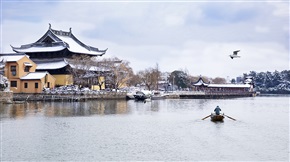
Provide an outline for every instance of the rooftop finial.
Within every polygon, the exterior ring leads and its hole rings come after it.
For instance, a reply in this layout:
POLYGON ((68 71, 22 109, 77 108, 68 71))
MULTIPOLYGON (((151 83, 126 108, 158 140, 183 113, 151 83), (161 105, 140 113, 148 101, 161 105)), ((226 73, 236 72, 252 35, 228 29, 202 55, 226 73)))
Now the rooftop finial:
POLYGON ((71 34, 72 31, 72 28, 70 26, 69 30, 71 34))
POLYGON ((51 24, 49 22, 49 29, 51 29, 51 24))

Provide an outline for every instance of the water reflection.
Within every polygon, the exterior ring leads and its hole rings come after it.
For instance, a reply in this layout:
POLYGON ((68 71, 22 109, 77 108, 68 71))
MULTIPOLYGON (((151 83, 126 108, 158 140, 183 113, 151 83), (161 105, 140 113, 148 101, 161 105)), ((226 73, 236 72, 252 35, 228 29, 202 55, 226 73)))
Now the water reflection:
POLYGON ((107 101, 98 101, 76 102, 30 102, 23 104, 2 104, 0 110, 1 114, 1 118, 13 118, 18 119, 30 116, 42 115, 48 117, 59 117, 82 116, 96 115, 119 114, 125 114, 129 112, 128 106, 127 105, 127 101, 120 100, 111 100, 107 101))
POLYGON ((2 161, 9 161, 121 161, 198 161, 285 161, 289 160, 289 98, 279 97, 257 97, 253 99, 249 98, 206 100, 175 99, 155 100, 144 103, 140 102, 116 100, 78 102, 30 102, 26 104, 10 105, 0 105, 2 136, 2 161), (209 118, 201 120, 211 112, 216 105, 220 105, 224 112, 237 120, 236 122, 225 117, 224 122, 211 122, 209 118))

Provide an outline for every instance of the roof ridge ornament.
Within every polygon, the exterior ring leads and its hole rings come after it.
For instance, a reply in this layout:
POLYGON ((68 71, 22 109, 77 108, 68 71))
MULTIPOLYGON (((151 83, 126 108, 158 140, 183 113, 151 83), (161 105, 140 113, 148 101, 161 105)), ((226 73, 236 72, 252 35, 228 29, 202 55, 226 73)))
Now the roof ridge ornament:
POLYGON ((70 26, 69 31, 71 34, 72 32, 72 28, 70 26))
POLYGON ((49 31, 51 28, 51 24, 49 22, 49 31))

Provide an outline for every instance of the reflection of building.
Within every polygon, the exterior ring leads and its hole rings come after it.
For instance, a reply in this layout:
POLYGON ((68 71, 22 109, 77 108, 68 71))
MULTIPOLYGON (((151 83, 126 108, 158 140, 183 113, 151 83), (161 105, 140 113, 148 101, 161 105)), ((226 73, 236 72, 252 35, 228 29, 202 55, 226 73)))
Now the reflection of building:
POLYGON ((49 23, 49 28, 47 32, 38 40, 34 43, 23 45, 19 48, 11 46, 14 52, 20 53, 24 53, 30 56, 30 59, 37 64, 36 71, 47 71, 56 78, 56 85, 64 85, 73 84, 73 81, 71 73, 69 73, 68 68, 74 68, 65 60, 73 57, 71 56, 85 56, 94 57, 101 56, 105 54, 107 49, 105 50, 100 50, 97 48, 87 45, 83 43, 74 36, 71 30, 68 32, 60 30, 56 30, 52 29, 49 23))
POLYGON ((44 88, 54 88, 55 84, 55 78, 46 71, 42 72, 35 72, 36 66, 36 65, 27 55, 19 54, 12 54, 14 55, 9 54, 5 55, 6 54, 1 54, 0 57, 5 63, 4 73, 10 82, 10 90, 11 90, 15 93, 38 93, 42 92, 44 88))
POLYGON ((252 85, 248 84, 213 84, 204 82, 204 80, 200 77, 198 81, 192 84, 194 86, 194 90, 197 91, 211 92, 220 93, 224 93, 222 92, 228 93, 232 93, 249 92, 253 90, 252 87, 253 89, 252 85))

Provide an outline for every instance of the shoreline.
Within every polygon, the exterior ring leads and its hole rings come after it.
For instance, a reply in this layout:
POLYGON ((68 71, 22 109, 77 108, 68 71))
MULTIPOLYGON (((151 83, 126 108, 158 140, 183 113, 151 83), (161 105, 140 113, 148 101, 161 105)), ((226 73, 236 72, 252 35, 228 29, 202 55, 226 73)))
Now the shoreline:
MULTIPOLYGON (((11 104, 20 102, 33 101, 56 102, 84 102, 90 100, 129 100, 133 99, 128 97, 127 92, 103 92, 101 93, 83 93, 79 94, 75 93, 60 93, 62 94, 57 93, 53 94, 49 93, 14 93, 10 95, 11 99, 2 99, 0 103, 9 103, 11 104)), ((227 92, 207 92, 187 91, 178 91, 174 92, 164 93, 164 97, 156 99, 221 99, 238 98, 245 97, 268 96, 275 96, 290 97, 290 94, 266 94, 262 93, 258 95, 254 92, 243 92, 239 93, 227 92)))
MULTIPOLYGON (((68 93, 64 94, 60 94, 54 93, 56 94, 46 93, 37 93, 33 94, 29 93, 14 93, 13 96, 13 101, 46 101, 50 102, 55 101, 81 102, 89 100, 129 100, 128 97, 127 92, 103 92, 101 93, 84 93, 78 94, 74 93, 72 94, 68 93)), ((224 99, 228 98, 249 97, 255 97, 256 95, 255 93, 251 92, 243 92, 239 93, 227 92, 203 92, 189 91, 191 92, 185 91, 177 91, 175 92, 165 93, 163 98, 161 99, 224 99)))

